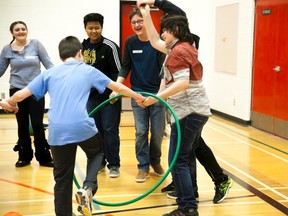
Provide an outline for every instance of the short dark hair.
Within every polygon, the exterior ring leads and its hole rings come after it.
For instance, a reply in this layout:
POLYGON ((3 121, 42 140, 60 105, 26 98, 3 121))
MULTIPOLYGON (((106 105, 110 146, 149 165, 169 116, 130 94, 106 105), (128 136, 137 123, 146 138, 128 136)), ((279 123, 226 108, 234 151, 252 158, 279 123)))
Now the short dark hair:
POLYGON ((193 45, 194 43, 194 41, 193 34, 190 32, 189 25, 187 17, 179 15, 175 15, 169 16, 171 15, 165 15, 165 16, 161 18, 160 30, 161 34, 162 34, 164 30, 166 30, 172 34, 181 41, 189 42, 189 43, 193 45))
POLYGON ((129 17, 130 22, 131 20, 132 19, 134 15, 139 15, 137 16, 143 17, 141 11, 137 8, 135 8, 130 12, 129 17))
POLYGON ((78 38, 73 36, 68 36, 66 37, 60 41, 59 46, 58 44, 59 55, 62 60, 64 60, 70 57, 75 57, 78 51, 79 51, 82 49, 82 45, 78 38))
POLYGON ((84 18, 83 23, 84 21, 84 27, 86 27, 88 22, 98 21, 100 23, 101 27, 103 27, 104 19, 104 18, 101 14, 97 13, 90 13, 84 16, 84 18))

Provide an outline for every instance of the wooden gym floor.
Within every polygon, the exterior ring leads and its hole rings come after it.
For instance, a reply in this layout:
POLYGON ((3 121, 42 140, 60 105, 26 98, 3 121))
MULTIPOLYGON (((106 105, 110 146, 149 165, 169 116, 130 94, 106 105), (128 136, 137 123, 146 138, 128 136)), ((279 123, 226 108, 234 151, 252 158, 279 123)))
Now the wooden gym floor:
MULTIPOLYGON (((219 163, 226 173, 234 180, 234 184, 230 190, 228 197, 219 204, 213 204, 212 200, 214 195, 214 185, 202 166, 198 164, 197 170, 199 193, 199 214, 203 216, 216 216, 235 215, 248 216, 252 215, 271 216, 288 215, 288 141, 248 126, 238 125, 215 115, 210 118, 203 131, 204 138, 213 151, 219 163)), ((141 199, 141 196, 157 184, 161 178, 150 172, 150 178, 144 183, 136 183, 135 178, 137 171, 137 163, 135 155, 135 132, 132 111, 122 112, 120 132, 121 142, 121 165, 119 178, 109 178, 107 170, 98 175, 99 187, 94 199, 107 205, 93 204, 93 215, 114 216, 159 216, 176 208, 175 200, 169 199, 159 191, 171 181, 171 174, 150 194, 141 199)), ((9 212, 15 212, 27 216, 54 216, 53 193, 54 182, 51 168, 40 167, 34 157, 30 166, 16 169, 17 154, 12 150, 17 140, 17 128, 15 116, 11 114, 1 114, 0 123, 0 215, 4 215, 9 212)), ((85 157, 80 148, 77 154, 77 164, 75 168, 75 175, 77 180, 81 185, 85 174, 85 157)), ((163 143, 162 165, 167 169, 167 162, 168 138, 165 137, 163 143)), ((77 204, 73 196, 73 208, 75 215, 80 215, 77 211, 77 204)), ((74 185, 74 192, 78 188, 74 185)), ((47 123, 46 117, 43 122, 47 123)))

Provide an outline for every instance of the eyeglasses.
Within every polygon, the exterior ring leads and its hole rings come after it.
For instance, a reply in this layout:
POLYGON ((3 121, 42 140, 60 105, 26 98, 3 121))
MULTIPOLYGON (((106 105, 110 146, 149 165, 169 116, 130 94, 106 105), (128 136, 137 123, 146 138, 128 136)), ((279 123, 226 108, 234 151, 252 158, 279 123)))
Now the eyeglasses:
POLYGON ((133 22, 132 20, 131 25, 135 26, 136 24, 141 25, 142 25, 144 20, 142 19, 134 21, 133 22))

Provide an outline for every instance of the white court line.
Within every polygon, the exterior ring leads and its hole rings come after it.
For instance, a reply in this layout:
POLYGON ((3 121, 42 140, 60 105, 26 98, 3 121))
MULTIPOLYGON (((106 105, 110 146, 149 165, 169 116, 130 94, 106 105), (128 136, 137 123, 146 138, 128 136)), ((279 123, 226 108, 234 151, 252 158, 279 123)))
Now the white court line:
MULTIPOLYGON (((243 171, 239 169, 235 166, 230 163, 219 157, 215 156, 215 157, 223 163, 240 173, 254 181, 261 185, 265 188, 273 192, 286 200, 288 200, 288 197, 267 185, 250 175, 243 171)), ((249 143, 246 142, 229 134, 225 133, 220 130, 215 128, 215 127, 207 125, 207 126, 216 131, 227 136, 239 141, 244 144, 249 145, 247 146, 253 147, 263 152, 279 159, 281 159, 282 158, 278 156, 267 151, 254 146, 249 143)), ((282 159, 283 161, 288 162, 287 160, 282 159)))

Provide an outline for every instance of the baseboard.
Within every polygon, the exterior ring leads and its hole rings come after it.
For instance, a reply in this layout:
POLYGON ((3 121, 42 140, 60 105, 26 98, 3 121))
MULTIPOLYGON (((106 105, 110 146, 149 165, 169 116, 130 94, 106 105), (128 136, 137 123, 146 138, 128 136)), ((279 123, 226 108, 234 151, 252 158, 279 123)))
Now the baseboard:
MULTIPOLYGON (((212 114, 234 122, 237 123, 244 125, 251 125, 251 119, 250 121, 246 121, 242 119, 232 116, 216 110, 211 109, 212 114)), ((0 114, 8 114, 2 109, 0 109, 0 114)), ((48 109, 45 109, 45 113, 49 112, 48 111, 48 109)), ((129 109, 125 110, 121 110, 124 111, 132 111, 129 109)), ((10 114, 12 113, 7 113, 10 114)))
MULTIPOLYGON (((12 114, 10 113, 3 112, 5 111, 2 109, 0 109, 0 114, 12 114)), ((47 113, 48 111, 48 109, 46 109, 45 108, 44 113, 47 113)))
POLYGON ((247 121, 244 120, 233 116, 227 114, 216 110, 211 109, 212 114, 215 115, 216 115, 225 119, 239 124, 244 125, 246 126, 251 125, 251 120, 247 121))

